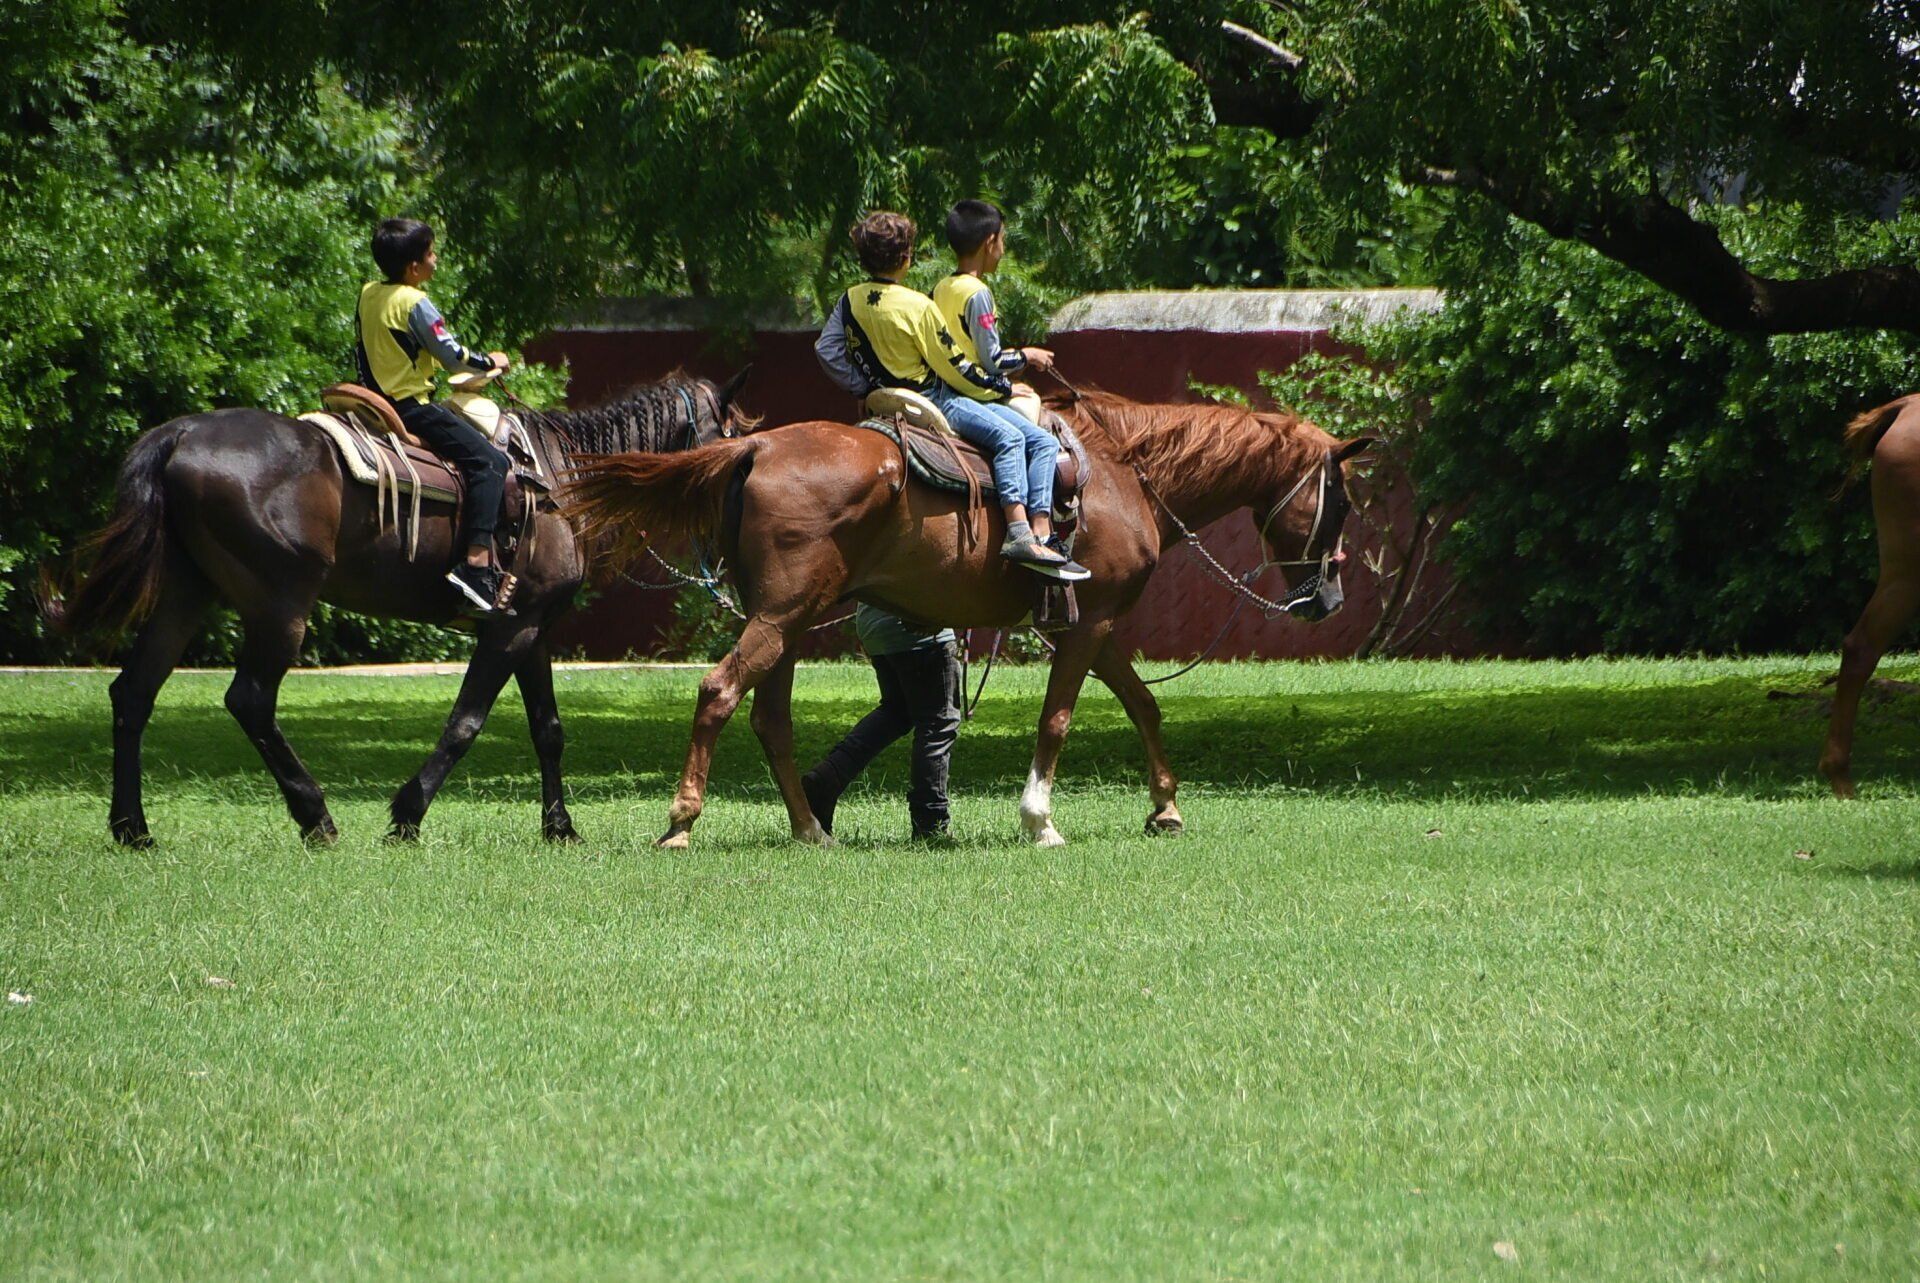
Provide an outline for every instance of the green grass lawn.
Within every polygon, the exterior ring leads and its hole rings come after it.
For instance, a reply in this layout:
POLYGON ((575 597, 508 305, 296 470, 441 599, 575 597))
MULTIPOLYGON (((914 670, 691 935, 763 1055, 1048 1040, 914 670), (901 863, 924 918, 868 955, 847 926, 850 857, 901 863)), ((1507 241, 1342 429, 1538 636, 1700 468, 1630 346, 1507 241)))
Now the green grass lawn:
MULTIPOLYGON (((1095 687, 1082 702, 1055 801, 1067 848, 1038 852, 1019 841, 1015 811, 1042 675, 1002 670, 957 750, 955 847, 908 846, 899 749, 842 808, 838 849, 796 847, 744 716, 726 733, 692 853, 651 852, 683 748, 694 672, 574 672, 559 682, 580 848, 542 845, 525 723, 511 694, 409 849, 382 844, 384 798, 416 767, 444 717, 454 679, 289 678, 281 723, 329 791, 344 840, 308 851, 221 702, 224 676, 184 674, 166 689, 148 744, 148 808, 159 849, 129 854, 106 841, 106 675, 0 676, 0 987, 34 998, 0 1007, 0 1277, 910 1278, 1897 1278, 1920 1267, 1920 699, 1868 708, 1856 760, 1863 802, 1834 803, 1811 777, 1824 724, 1814 702, 1766 700, 1770 687, 1812 691, 1831 659, 1742 661, 1213 666, 1162 690, 1189 836, 1148 840, 1137 743, 1113 699, 1095 687)), ((807 758, 868 706, 864 667, 803 668, 795 701, 807 758)))

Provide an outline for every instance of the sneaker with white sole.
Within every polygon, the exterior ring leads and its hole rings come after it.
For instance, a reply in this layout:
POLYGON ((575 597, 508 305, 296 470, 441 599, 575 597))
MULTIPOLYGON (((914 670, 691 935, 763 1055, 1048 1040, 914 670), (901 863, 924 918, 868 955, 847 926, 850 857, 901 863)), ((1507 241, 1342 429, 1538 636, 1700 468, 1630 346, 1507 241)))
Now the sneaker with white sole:
POLYGON ((498 609, 495 605, 499 592, 501 580, 499 572, 491 567, 470 565, 463 563, 448 572, 445 579, 457 589, 476 617, 513 613, 498 609))
POLYGON ((1090 578, 1090 572, 1060 552, 1030 536, 1025 539, 1010 537, 1002 544, 1001 555, 1038 574, 1066 582, 1077 582, 1090 578))

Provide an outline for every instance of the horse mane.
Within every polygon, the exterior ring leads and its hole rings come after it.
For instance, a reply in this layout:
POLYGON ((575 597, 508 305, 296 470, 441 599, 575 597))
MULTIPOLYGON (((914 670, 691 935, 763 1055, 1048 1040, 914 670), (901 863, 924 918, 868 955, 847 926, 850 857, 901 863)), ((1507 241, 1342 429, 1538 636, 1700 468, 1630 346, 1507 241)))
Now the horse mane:
POLYGON ((1090 449, 1143 472, 1162 486, 1180 478, 1209 477, 1225 484, 1263 484, 1271 479, 1275 460, 1272 448, 1277 440, 1292 454, 1314 452, 1325 448, 1325 434, 1308 420, 1289 413, 1252 410, 1218 403, 1168 404, 1143 403, 1097 389, 1084 389, 1046 397, 1047 404, 1068 418, 1090 449))
MULTIPOLYGON (((639 451, 658 452, 680 449, 684 444, 686 396, 711 383, 678 367, 657 381, 633 384, 611 393, 591 407, 575 410, 542 412, 548 423, 563 434, 576 454, 609 454, 639 451)), ((729 420, 742 432, 758 424, 759 420, 729 407, 729 420)))

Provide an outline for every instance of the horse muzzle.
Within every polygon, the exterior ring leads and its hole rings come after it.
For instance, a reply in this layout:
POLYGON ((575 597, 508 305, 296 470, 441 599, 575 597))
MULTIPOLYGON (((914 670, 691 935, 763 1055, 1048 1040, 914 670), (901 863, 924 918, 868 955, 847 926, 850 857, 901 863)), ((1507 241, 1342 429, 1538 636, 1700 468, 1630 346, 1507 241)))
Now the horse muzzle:
POLYGON ((1320 622, 1340 610, 1344 604, 1344 593, 1337 566, 1332 566, 1327 574, 1315 573, 1291 592, 1284 605, 1287 615, 1311 623, 1320 622))

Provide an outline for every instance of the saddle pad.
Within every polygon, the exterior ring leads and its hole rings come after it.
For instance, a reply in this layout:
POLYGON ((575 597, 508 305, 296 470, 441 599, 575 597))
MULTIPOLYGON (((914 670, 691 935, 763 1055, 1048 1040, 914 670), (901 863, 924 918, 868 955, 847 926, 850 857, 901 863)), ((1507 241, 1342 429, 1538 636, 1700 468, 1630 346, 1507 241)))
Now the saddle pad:
MULTIPOLYGON (((931 487, 956 494, 976 496, 983 502, 993 499, 994 487, 991 465, 978 449, 961 439, 909 424, 904 427, 904 451, 911 475, 931 487)), ((1056 490, 1057 502, 1077 492, 1079 479, 1086 475, 1087 464, 1083 446, 1065 422, 1055 417, 1051 425, 1063 446, 1056 490), (1070 460, 1073 470, 1071 477, 1065 475, 1070 460)), ((858 426, 879 432, 897 445, 902 445, 902 431, 892 419, 866 418, 858 426)))
POLYGON ((403 494, 413 494, 417 475, 420 495, 425 500, 456 503, 459 497, 455 473, 430 452, 408 446, 403 460, 396 457, 391 445, 386 439, 376 439, 332 412, 316 411, 299 416, 300 421, 312 424, 332 440, 348 475, 355 481, 378 488, 381 484, 381 466, 375 452, 382 456, 392 484, 403 494))

